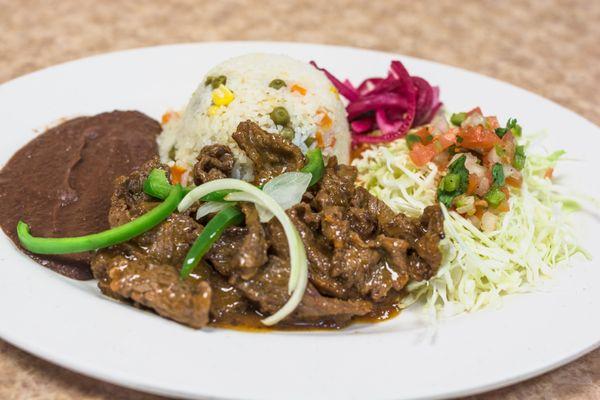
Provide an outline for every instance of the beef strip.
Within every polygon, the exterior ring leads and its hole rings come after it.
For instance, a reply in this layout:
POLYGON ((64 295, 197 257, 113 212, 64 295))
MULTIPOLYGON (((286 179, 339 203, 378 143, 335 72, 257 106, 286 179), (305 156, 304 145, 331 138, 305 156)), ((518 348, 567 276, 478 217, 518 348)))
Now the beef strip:
MULTIPOLYGON (((266 314, 273 314, 285 304, 289 297, 287 289, 289 274, 289 260, 283 259, 276 256, 271 256, 267 263, 253 279, 239 282, 236 287, 244 293, 246 297, 257 304, 260 311, 266 314)), ((322 296, 313 286, 309 284, 301 303, 291 316, 286 319, 286 323, 290 324, 314 321, 318 321, 323 324, 333 321, 336 325, 343 326, 354 316, 368 314, 372 308, 371 302, 360 300, 346 301, 322 296)))
POLYGON ((254 167, 254 184, 261 185, 267 182, 274 177, 286 172, 297 171, 304 166, 305 162, 304 157, 300 149, 279 135, 272 135, 262 130, 259 126, 252 122, 248 121, 239 124, 236 131, 232 136, 240 148, 243 150, 253 163, 254 167))
POLYGON ((229 148, 229 147, 219 144, 214 144, 202 148, 197 158, 197 163, 194 165, 193 170, 194 183, 197 185, 213 180, 229 177, 233 168, 234 162, 233 154, 229 148))
POLYGON ((356 171, 353 167, 338 165, 335 158, 330 158, 323 179, 314 191, 310 204, 302 203, 294 207, 289 213, 292 220, 300 232, 307 252, 311 281, 321 293, 345 299, 368 299, 375 302, 383 301, 388 295, 394 295, 406 285, 410 276, 414 279, 424 279, 434 273, 440 263, 439 241, 442 230, 439 208, 433 206, 419 221, 395 214, 389 207, 362 188, 354 186, 356 171), (396 226, 397 221, 402 221, 401 227, 396 226))
MULTIPOLYGON (((415 219, 394 213, 386 204, 354 184, 358 172, 352 166, 340 165, 333 156, 328 161, 322 180, 303 195, 303 201, 286 211, 301 235, 308 259, 309 282, 299 307, 279 325, 343 327, 359 316, 369 315, 396 303, 408 281, 427 279, 435 273, 442 259, 438 246, 443 234, 443 219, 439 206, 427 207, 421 218, 415 219)), ((175 213, 160 225, 127 243, 97 253, 91 266, 101 289, 107 295, 153 309, 159 314, 194 327, 200 327, 210 322, 218 326, 245 325, 249 320, 256 321, 279 310, 289 300, 288 287, 290 257, 286 235, 277 219, 261 224, 254 205, 241 202, 240 206, 245 216, 244 224, 226 229, 188 279, 181 281, 177 276, 184 256, 203 227, 188 214, 175 213)), ((247 122, 239 126, 233 137, 254 163, 258 184, 280 173, 301 168, 305 160, 296 147, 262 131, 254 124, 247 122)), ((125 223, 154 207, 158 203, 143 193, 143 182, 150 168, 164 168, 154 159, 142 169, 117 180, 109 216, 112 227, 125 223)), ((209 146, 202 150, 194 170, 197 183, 231 174, 231 153, 224 146, 209 146)))
POLYGON ((92 270, 95 276, 99 281, 99 286, 103 293, 114 298, 121 300, 129 299, 135 304, 150 308, 160 315, 195 328, 200 328, 207 325, 211 299, 211 288, 208 282, 189 279, 185 281, 180 281, 177 269, 168 264, 156 264, 148 257, 133 251, 126 256, 122 254, 117 254, 111 257, 109 252, 101 252, 92 259, 92 270))
POLYGON ((265 264, 268 260, 267 253, 268 245, 263 227, 259 220, 258 213, 254 205, 247 203, 241 203, 240 206, 245 216, 245 222, 247 233, 244 237, 236 255, 232 259, 232 264, 238 271, 239 276, 243 279, 251 278, 257 272, 258 268, 265 264))
MULTIPOLYGON (((99 280, 99 287, 104 294, 120 300, 128 300, 138 305, 153 309, 158 314, 193 327, 198 328, 207 325, 211 300, 211 287, 207 281, 190 279, 183 281, 179 279, 179 268, 189 248, 203 227, 186 214, 174 213, 160 225, 124 244, 100 251, 92 258, 91 266, 94 277, 99 280)), ((151 209, 159 203, 143 193, 143 182, 152 168, 164 168, 155 160, 151 160, 140 169, 135 171, 126 177, 121 177, 116 180, 109 215, 109 222, 112 228, 126 223, 151 209)))
POLYGON ((355 167, 344 165, 338 165, 336 157, 331 157, 328 162, 325 173, 319 185, 319 189, 315 197, 313 204, 317 210, 321 210, 327 206, 347 206, 350 201, 350 195, 355 191, 355 183, 358 173, 355 167))

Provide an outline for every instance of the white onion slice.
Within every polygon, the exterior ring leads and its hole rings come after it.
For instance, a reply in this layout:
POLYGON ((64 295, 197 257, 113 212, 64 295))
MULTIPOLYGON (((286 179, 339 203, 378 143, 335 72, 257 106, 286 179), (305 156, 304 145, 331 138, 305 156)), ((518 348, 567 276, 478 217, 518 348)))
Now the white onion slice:
MULTIPOLYGON (((280 175, 272 179, 263 186, 262 191, 270 196, 285 210, 286 210, 301 202, 302 198, 308 187, 312 178, 312 174, 301 172, 289 172, 280 175)), ((268 222, 269 218, 264 221, 261 217, 261 222, 268 222)))
POLYGON ((203 204, 198 209, 196 213, 196 221, 207 215, 221 211, 226 208, 231 206, 231 203, 226 202, 222 202, 210 201, 212 202, 207 202, 203 204))
MULTIPOLYGON (((258 188, 244 181, 227 178, 208 182, 193 189, 183 198, 178 207, 179 212, 183 212, 204 196, 215 191, 227 189, 240 191, 249 194, 245 199, 268 209, 280 222, 287 237, 290 254, 290 277, 288 283, 288 291, 291 295, 286 304, 274 314, 261 321, 264 325, 274 325, 282 320, 294 311, 301 301, 308 282, 308 267, 305 249, 299 234, 289 217, 281 206, 275 200, 258 188)), ((239 196, 235 192, 226 196, 225 200, 232 200, 230 196, 239 196)))

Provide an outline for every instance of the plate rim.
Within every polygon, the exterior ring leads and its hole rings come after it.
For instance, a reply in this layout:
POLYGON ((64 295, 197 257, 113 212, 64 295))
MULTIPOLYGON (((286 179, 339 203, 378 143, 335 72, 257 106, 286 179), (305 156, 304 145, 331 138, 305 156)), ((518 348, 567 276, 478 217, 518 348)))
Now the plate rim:
MULTIPOLYGON (((164 48, 185 47, 191 47, 207 45, 237 45, 242 44, 263 46, 276 45, 285 45, 302 47, 309 46, 333 50, 340 49, 372 53, 388 57, 398 57, 464 73, 469 74, 477 78, 484 78, 530 96, 535 96, 536 100, 557 107, 570 114, 570 118, 576 118, 596 129, 600 130, 596 124, 572 110, 550 99, 506 81, 460 67, 404 54, 358 47, 305 42, 236 40, 228 41, 187 42, 138 47, 96 54, 70 60, 36 70, 1 83, 0 88, 0 97, 5 89, 24 80, 34 78, 51 70, 86 61, 117 56, 121 54, 142 52, 153 50, 159 51, 164 48)), ((47 351, 42 347, 38 347, 7 334, 6 330, 0 323, 0 338, 21 350, 40 358, 52 364, 58 365, 71 371, 77 373, 134 390, 170 396, 188 396, 212 399, 233 400, 233 398, 188 392, 184 390, 180 392, 125 379, 119 376, 105 374, 93 369, 86 362, 83 368, 82 363, 77 361, 68 355, 53 355, 51 351, 47 351)), ((434 396, 414 397, 415 399, 426 398, 442 398, 471 395, 486 392, 515 384, 536 377, 565 365, 591 352, 600 347, 600 334, 596 342, 581 350, 545 367, 502 381, 480 385, 475 385, 469 389, 449 391, 434 396)))

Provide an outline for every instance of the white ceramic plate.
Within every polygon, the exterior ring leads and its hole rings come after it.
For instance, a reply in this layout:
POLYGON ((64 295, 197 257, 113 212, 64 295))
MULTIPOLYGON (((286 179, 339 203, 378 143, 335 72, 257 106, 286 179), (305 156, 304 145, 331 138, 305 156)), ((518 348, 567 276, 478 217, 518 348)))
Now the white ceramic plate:
MULTIPOLYGON (((597 347, 600 341, 600 269, 597 261, 578 263, 559 272, 554 280, 535 293, 506 298, 502 308, 464 315, 440 322, 433 336, 418 309, 411 309, 391 321, 370 326, 355 326, 339 332, 275 333, 257 334, 211 329, 197 331, 102 297, 94 283, 70 280, 41 267, 19 253, 4 236, 0 241, 0 337, 40 357, 85 374, 136 389, 175 396, 218 399, 401 399, 446 397, 474 393, 513 383, 555 368, 597 347)), ((337 75, 356 81, 386 72, 390 59, 400 58, 412 74, 420 75, 441 87, 442 99, 450 110, 462 110, 477 106, 501 119, 516 117, 527 132, 548 131, 547 148, 567 150, 571 157, 582 161, 561 166, 559 174, 573 188, 600 197, 597 175, 597 150, 600 146, 599 128, 573 113, 545 99, 505 83, 451 67, 397 55, 347 48, 302 44, 245 42, 178 45, 120 52, 79 60, 36 72, 0 86, 1 133, 0 138, 0 163, 4 163, 14 152, 48 124, 60 118, 118 109, 138 109, 158 119, 166 109, 183 107, 206 70, 226 58, 248 52, 284 53, 306 61, 314 59, 337 75)), ((600 225, 590 215, 582 215, 578 222, 585 246, 600 260, 600 225)))

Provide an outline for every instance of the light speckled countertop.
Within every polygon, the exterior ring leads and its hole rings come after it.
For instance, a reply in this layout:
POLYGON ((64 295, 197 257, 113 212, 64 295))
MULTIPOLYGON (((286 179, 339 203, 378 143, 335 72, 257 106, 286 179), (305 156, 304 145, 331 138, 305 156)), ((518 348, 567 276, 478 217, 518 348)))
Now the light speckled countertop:
MULTIPOLYGON (((390 51, 437 61, 461 67, 510 82, 554 100, 600 125, 600 1, 433 1, 429 2, 380 0, 362 1, 326 0, 260 1, 129 1, 0 1, 0 83, 43 67, 93 54, 128 48, 180 42, 227 40, 283 40, 348 45, 390 51)), ((36 358, 0 340, 0 399, 160 399, 82 376, 36 358)), ((514 386, 476 397, 480 399, 600 399, 600 349, 553 372, 514 386)))

